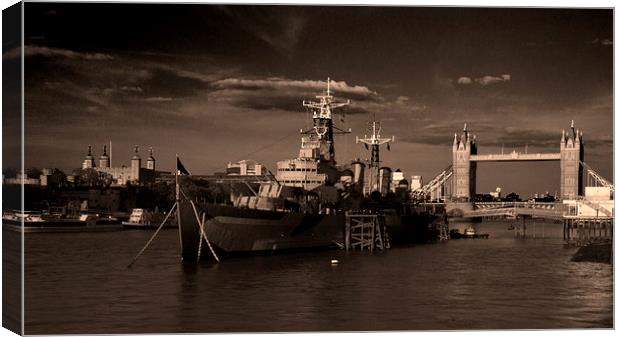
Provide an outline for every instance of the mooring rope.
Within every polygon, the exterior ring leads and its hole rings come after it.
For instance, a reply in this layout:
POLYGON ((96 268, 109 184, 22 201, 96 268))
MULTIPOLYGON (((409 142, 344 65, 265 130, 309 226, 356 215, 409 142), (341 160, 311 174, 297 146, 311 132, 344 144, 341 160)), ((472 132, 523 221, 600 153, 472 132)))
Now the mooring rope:
POLYGON ((173 214, 175 210, 175 208, 178 208, 176 203, 175 203, 157 229, 145 245, 134 258, 131 263, 126 268, 130 268, 144 252, 155 238, 159 232, 163 227, 163 226, 167 221, 171 214, 173 214))
MULTIPOLYGON (((216 260, 219 264, 220 260, 207 237, 206 232, 205 234, 204 229, 205 219, 206 213, 203 212, 202 221, 199 217, 194 202, 190 199, 187 196, 182 189, 179 188, 179 190, 185 199, 185 200, 189 201, 192 206, 200 231, 199 242, 199 246, 198 250, 197 261, 199 261, 201 253, 202 241, 203 237, 206 242, 215 260, 216 260)), ((173 213, 176 214, 179 212, 179 205, 176 201, 162 222, 153 234, 149 239, 145 245, 138 253, 128 265, 127 268, 131 268, 133 265, 146 250, 150 245, 173 213)), ((181 223, 176 224, 180 227, 181 223)))
MULTIPOLYGON (((202 246, 202 242, 203 240, 201 235, 199 235, 199 242, 197 256, 197 262, 199 262, 201 254, 202 246)), ((205 214, 203 211, 202 216, 202 222, 199 223, 199 225, 202 232, 202 228, 205 218, 205 214)))
POLYGON ((208 246, 213 256, 218 263, 220 262, 219 258, 218 257, 210 243, 203 229, 203 227, 204 223, 200 221, 200 219, 194 203, 193 200, 189 200, 194 212, 200 230, 201 238, 204 237, 204 239, 208 246))

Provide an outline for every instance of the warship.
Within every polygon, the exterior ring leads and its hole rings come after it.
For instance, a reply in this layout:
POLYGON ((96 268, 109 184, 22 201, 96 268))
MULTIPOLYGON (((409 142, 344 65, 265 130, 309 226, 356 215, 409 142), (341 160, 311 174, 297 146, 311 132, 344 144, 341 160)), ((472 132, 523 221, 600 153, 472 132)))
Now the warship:
MULTIPOLYGON (((427 214, 420 214, 400 204, 384 204, 370 193, 374 189, 378 189, 382 183, 379 165, 379 146, 395 140, 380 137, 380 126, 376 121, 372 123, 371 136, 355 140, 364 144, 373 154, 368 166, 358 159, 341 166, 336 164, 334 135, 351 133, 334 125, 332 116, 336 109, 349 105, 351 101, 337 102, 330 90, 330 81, 328 78, 326 91, 316 97, 318 101, 302 101, 303 106, 312 112, 313 127, 302 131, 301 144, 297 158, 278 161, 276 175, 268 171, 267 178, 252 185, 246 181, 240 182, 241 188, 231 186, 229 203, 223 204, 200 202, 191 196, 185 198, 178 203, 179 230, 183 260, 196 260, 207 246, 221 254, 230 254, 324 248, 342 246, 346 212, 380 212, 385 214, 386 225, 396 242, 401 238, 421 237, 415 233, 420 227, 425 233, 430 222, 427 214), (365 178, 366 165, 369 173, 365 178)), ((191 176, 186 181, 191 182, 191 176)))

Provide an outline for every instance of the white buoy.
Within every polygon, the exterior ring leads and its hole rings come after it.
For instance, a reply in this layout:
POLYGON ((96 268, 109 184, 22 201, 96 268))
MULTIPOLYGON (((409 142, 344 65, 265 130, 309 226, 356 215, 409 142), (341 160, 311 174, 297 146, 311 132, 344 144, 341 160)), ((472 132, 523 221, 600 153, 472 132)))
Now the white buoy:
POLYGON ((337 264, 338 264, 339 261, 336 259, 332 259, 331 262, 332 265, 337 264))

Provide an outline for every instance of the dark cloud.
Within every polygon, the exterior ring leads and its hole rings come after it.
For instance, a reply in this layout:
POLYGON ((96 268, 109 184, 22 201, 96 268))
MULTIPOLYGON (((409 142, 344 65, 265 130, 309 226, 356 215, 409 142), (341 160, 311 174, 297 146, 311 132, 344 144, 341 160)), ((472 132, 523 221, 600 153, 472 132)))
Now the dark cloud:
POLYGON ((120 89, 124 91, 133 92, 143 93, 143 89, 141 87, 137 86, 122 86, 120 89))
MULTIPOLYGON (((464 121, 477 137, 482 152, 499 147, 543 146, 535 150, 556 151, 562 130, 574 118, 583 131, 588 153, 597 152, 597 169, 611 173, 613 128, 613 10, 561 9, 396 8, 392 7, 152 5, 120 4, 27 3, 24 36, 42 38, 27 42, 26 82, 27 149, 39 166, 75 167, 81 160, 84 145, 112 138, 118 149, 138 143, 155 145, 162 166, 173 167, 175 153, 185 150, 188 164, 205 174, 213 162, 228 162, 274 142, 280 147, 266 148, 255 158, 269 165, 297 154, 298 130, 311 122, 301 101, 313 99, 324 90, 327 77, 335 78, 331 90, 339 100, 351 99, 344 128, 352 127, 355 136, 365 132, 366 123, 375 116, 384 123, 384 134, 396 136, 398 145, 383 157, 388 165, 401 168, 406 173, 430 177, 448 165, 454 132, 461 133, 464 121), (275 142, 289 133, 293 135, 284 142, 275 142), (58 15, 45 15, 53 9, 58 15)), ((341 136, 336 146, 342 161, 361 155, 353 137, 341 136)), ((2 61, 18 65, 18 49, 4 54, 2 61)))
POLYGON ((419 144, 438 145, 451 146, 454 138, 455 133, 460 133, 465 122, 453 121, 436 121, 432 119, 419 120, 420 123, 413 128, 409 134, 404 137, 400 137, 401 141, 419 144))
POLYGON ((500 76, 492 76, 488 75, 475 79, 476 82, 484 86, 503 82, 507 82, 511 80, 511 75, 507 74, 504 74, 500 76))
POLYGON ((613 41, 609 39, 602 39, 596 38, 590 42, 591 44, 605 46, 613 46, 613 41))
POLYGON ((208 88, 208 84, 201 80, 193 77, 184 76, 180 76, 179 73, 161 69, 154 69, 150 71, 150 77, 139 84, 145 95, 165 97, 175 97, 175 98, 191 96, 204 91, 208 88))
MULTIPOLYGON (((327 82, 314 80, 295 80, 283 78, 251 79, 227 78, 210 83, 213 92, 208 95, 214 100, 221 102, 226 102, 235 106, 257 110, 274 109, 289 111, 306 111, 302 104, 302 100, 317 100, 316 96, 322 94, 326 90, 327 82)), ((331 81, 330 89, 338 102, 343 102, 347 99, 353 101, 354 108, 346 108, 349 113, 360 113, 367 110, 360 103, 364 102, 381 101, 382 99, 377 93, 364 86, 356 85, 350 85, 343 81, 331 81)))
POLYGON ((373 112, 369 108, 365 108, 354 102, 352 104, 341 109, 339 112, 341 111, 346 115, 359 115, 370 114, 373 112))
MULTIPOLYGON (((235 78, 226 78, 212 83, 212 86, 221 89, 233 89, 256 90, 262 89, 310 92, 321 92, 326 90, 327 86, 327 81, 308 80, 295 80, 284 78, 250 79, 235 78)), ((350 85, 343 81, 336 81, 332 80, 330 83, 330 90, 346 94, 355 94, 363 97, 370 96, 376 96, 377 92, 371 91, 367 86, 354 85, 350 85)))
POLYGON ((251 94, 241 91, 234 92, 228 91, 225 93, 217 93, 224 95, 211 96, 217 101, 228 103, 234 106, 251 110, 278 110, 290 112, 303 112, 305 111, 301 103, 302 103, 299 97, 280 95, 273 95, 263 94, 260 92, 256 92, 256 94, 251 94))
POLYGON ((546 148, 559 147, 561 134, 555 130, 551 131, 528 129, 524 130, 515 128, 502 128, 504 129, 495 130, 487 135, 485 133, 485 139, 493 139, 492 143, 496 145, 501 144, 507 147, 521 147, 527 144, 546 148))
POLYGON ((594 148, 599 147, 609 147, 613 146, 614 141, 612 137, 599 136, 601 137, 591 138, 585 138, 583 141, 585 146, 589 148, 594 147, 594 148))
MULTIPOLYGON (((558 146, 561 132, 553 130, 549 131, 536 129, 524 129, 486 122, 476 122, 467 125, 468 131, 472 136, 476 136, 476 141, 481 147, 490 146, 501 146, 502 144, 507 147, 519 147, 527 144, 542 148, 558 146)), ((415 129, 414 132, 403 140, 409 142, 422 144, 451 146, 453 142, 455 133, 459 138, 466 122, 467 121, 454 121, 438 122, 427 119, 426 123, 420 127, 415 129)))
POLYGON ((146 101, 151 102, 170 102, 174 100, 174 99, 170 97, 165 97, 158 96, 154 97, 149 97, 145 99, 146 101))
MULTIPOLYGON (((57 48, 41 46, 27 45, 23 48, 24 57, 42 56, 49 57, 62 57, 72 59, 97 60, 101 61, 104 60, 109 60, 113 59, 113 56, 109 54, 96 52, 92 53, 86 52, 78 52, 66 49, 57 48)), ((21 56, 22 48, 16 48, 8 51, 3 54, 3 59, 17 58, 21 56)))
POLYGON ((261 7, 252 9, 227 6, 217 6, 221 11, 227 15, 240 27, 253 36, 262 41, 286 56, 290 58, 293 54, 300 41, 303 32, 308 22, 307 18, 298 9, 293 6, 261 7))
MULTIPOLYGON (((561 128, 548 130, 536 129, 531 129, 507 126, 502 126, 478 122, 473 125, 468 124, 468 130, 472 136, 475 135, 477 143, 483 154, 485 147, 499 147, 503 146, 507 148, 522 148, 526 145, 532 147, 544 149, 555 152, 559 151, 561 132, 561 128)), ((454 138, 455 132, 459 138, 463 128, 463 123, 431 123, 431 124, 415 129, 414 132, 406 137, 401 138, 403 141, 420 144, 451 146, 454 138)), ((584 144, 588 147, 610 146, 613 142, 613 138, 601 135, 590 138, 584 137, 584 144)))
POLYGON ((511 74, 502 74, 501 76, 497 76, 487 75, 476 78, 466 77, 468 76, 462 76, 457 79, 456 83, 460 85, 468 85, 474 83, 474 82, 480 85, 485 86, 505 82, 511 81, 511 74))
POLYGON ((470 77, 462 76, 457 79, 457 83, 463 85, 471 84, 473 82, 471 78, 470 77))

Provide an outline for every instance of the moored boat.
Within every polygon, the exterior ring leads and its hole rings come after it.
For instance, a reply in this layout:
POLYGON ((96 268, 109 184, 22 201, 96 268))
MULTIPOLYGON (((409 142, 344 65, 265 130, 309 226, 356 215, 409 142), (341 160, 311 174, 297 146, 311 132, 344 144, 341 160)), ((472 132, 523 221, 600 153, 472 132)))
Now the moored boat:
POLYGON ((63 218, 55 216, 43 215, 39 212, 29 211, 4 211, 2 219, 3 227, 10 230, 20 232, 71 232, 94 231, 113 231, 122 229, 120 222, 116 219, 111 217, 103 217, 96 214, 83 214, 78 218, 63 218))
POLYGON ((472 239, 479 238, 488 239, 489 235, 490 234, 479 234, 475 228, 471 226, 467 226, 464 231, 464 233, 459 233, 461 232, 457 229, 452 229, 450 232, 450 237, 453 239, 461 239, 459 238, 472 239))
MULTIPOLYGON (((165 217, 165 214, 156 211, 152 212, 146 209, 140 208, 133 208, 128 220, 122 222, 123 228, 128 229, 157 229, 165 217)), ((176 223, 172 220, 166 222, 162 227, 176 227, 176 223)))

